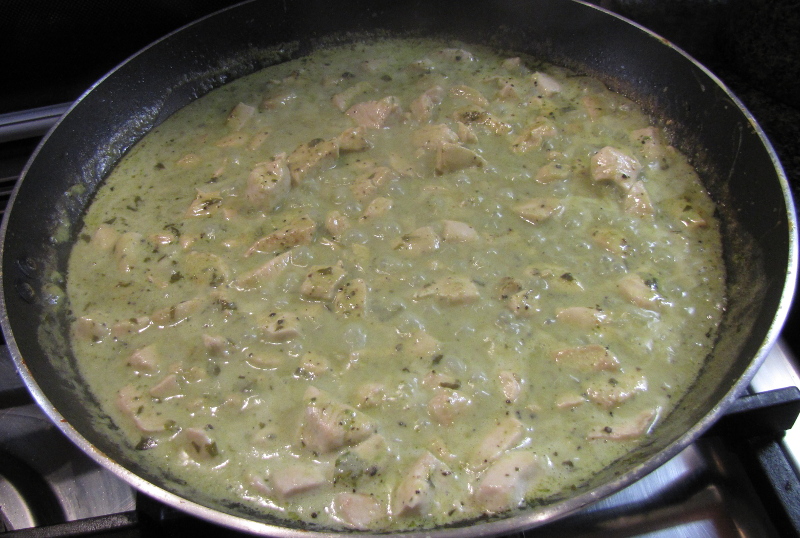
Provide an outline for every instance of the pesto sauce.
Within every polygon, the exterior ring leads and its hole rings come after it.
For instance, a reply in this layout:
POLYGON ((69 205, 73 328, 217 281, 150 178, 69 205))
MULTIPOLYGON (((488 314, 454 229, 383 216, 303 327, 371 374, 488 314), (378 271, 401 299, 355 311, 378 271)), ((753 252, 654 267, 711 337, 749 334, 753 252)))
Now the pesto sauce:
POLYGON ((710 350, 724 304, 724 271, 713 205, 692 167, 637 105, 593 79, 526 58, 517 59, 478 47, 421 41, 388 41, 324 50, 235 81, 195 101, 152 131, 125 156, 96 195, 70 259, 66 290, 75 321, 72 344, 84 378, 148 465, 164 468, 194 486, 265 511, 327 526, 379 530, 427 527, 513 508, 526 499, 545 499, 588 478, 646 440, 692 382, 710 350), (524 469, 514 483, 494 483, 505 464, 524 469))

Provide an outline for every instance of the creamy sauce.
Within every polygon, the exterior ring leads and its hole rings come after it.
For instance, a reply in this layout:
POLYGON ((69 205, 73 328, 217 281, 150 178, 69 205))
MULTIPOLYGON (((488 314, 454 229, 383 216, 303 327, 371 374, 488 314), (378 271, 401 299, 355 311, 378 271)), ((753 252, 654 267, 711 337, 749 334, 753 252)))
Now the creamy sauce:
POLYGON ((658 432, 659 421, 688 388, 710 350, 724 303, 720 238, 711 203, 693 169, 634 103, 587 77, 527 59, 505 56, 481 48, 428 42, 391 41, 322 51, 230 83, 193 103, 156 128, 129 152, 97 193, 69 262, 68 295, 74 317, 72 345, 84 377, 147 464, 163 468, 191 485, 266 512, 328 526, 383 530, 425 527, 508 510, 576 486, 658 432))

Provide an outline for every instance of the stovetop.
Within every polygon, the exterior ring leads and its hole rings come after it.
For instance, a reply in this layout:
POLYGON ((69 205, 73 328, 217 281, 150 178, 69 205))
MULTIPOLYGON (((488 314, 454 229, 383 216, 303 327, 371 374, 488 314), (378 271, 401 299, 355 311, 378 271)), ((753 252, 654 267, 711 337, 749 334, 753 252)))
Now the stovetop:
MULTIPOLYGON (((800 535, 800 425, 792 427, 800 409, 800 372, 794 355, 800 355, 800 309, 793 308, 782 337, 751 384, 751 396, 744 396, 714 429, 646 478, 570 517, 524 535, 529 538, 557 537, 763 537, 800 535)), ((19 537, 100 535, 110 537, 185 536, 211 531, 215 536, 236 534, 189 518, 137 493, 74 447, 33 403, 16 374, 5 347, 0 347, 0 534, 19 537)), ((800 108, 747 75, 728 54, 719 54, 722 33, 728 30, 725 15, 734 0, 677 0, 667 3, 638 0, 597 0, 598 4, 611 8, 641 22, 677 43, 711 68, 749 108, 775 147, 796 197, 800 192, 800 108)), ((5 114, 0 113, 0 207, 4 207, 20 172, 39 139, 69 105, 64 98, 74 99, 92 80, 150 40, 198 16, 233 2, 225 0, 199 0, 190 7, 171 0, 168 17, 153 18, 158 9, 147 7, 148 18, 160 21, 130 40, 113 52, 104 51, 103 62, 97 61, 78 79, 71 77, 67 91, 36 89, 36 104, 49 106, 5 114)), ((67 74, 63 54, 43 54, 31 73, 58 61, 62 73, 67 74)), ((0 90, 0 112, 7 112, 6 103, 26 101, 0 90)), ((126 25, 105 25, 104 35, 124 33, 126 25)), ((86 16, 92 1, 75 2, 76 10, 86 16)), ((139 19, 128 19, 127 26, 142 27, 145 14, 139 19)), ((40 30, 56 26, 54 14, 40 30)), ((98 17, 115 18, 108 10, 99 10, 98 17)), ((21 93, 32 91, 32 86, 20 83, 21 93)), ((70 65, 71 71, 81 71, 81 66, 70 65)), ((24 50, 16 43, 11 52, 24 50)))

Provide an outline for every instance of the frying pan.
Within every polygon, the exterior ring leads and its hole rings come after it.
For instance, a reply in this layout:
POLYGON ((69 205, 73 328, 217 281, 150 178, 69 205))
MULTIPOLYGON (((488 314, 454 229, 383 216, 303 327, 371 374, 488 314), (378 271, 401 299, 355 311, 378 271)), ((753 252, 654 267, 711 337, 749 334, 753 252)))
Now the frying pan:
POLYGON ((718 340, 694 386, 645 443, 567 495, 562 493, 503 517, 462 522, 454 526, 410 532, 411 536, 473 536, 514 532, 551 521, 621 489, 667 461, 706 430, 747 385, 779 333, 794 291, 798 252, 795 211, 786 179, 768 140, 740 102, 712 74, 664 40, 635 25, 589 4, 568 0, 495 0, 491 1, 255 0, 221 11, 168 35, 120 65, 82 96, 37 148, 14 192, 2 226, 2 327, 15 363, 36 401, 63 432, 87 454, 141 491, 193 515, 240 530, 279 536, 306 536, 309 530, 331 535, 331 531, 252 512, 234 499, 218 499, 139 463, 109 418, 102 413, 78 374, 69 348, 68 309, 63 298, 66 261, 84 212, 99 184, 130 146, 180 107, 226 82, 322 46, 350 41, 363 36, 440 36, 527 53, 601 78, 607 85, 639 102, 652 116, 668 126, 676 146, 689 155, 718 206, 724 241, 728 302, 718 340))

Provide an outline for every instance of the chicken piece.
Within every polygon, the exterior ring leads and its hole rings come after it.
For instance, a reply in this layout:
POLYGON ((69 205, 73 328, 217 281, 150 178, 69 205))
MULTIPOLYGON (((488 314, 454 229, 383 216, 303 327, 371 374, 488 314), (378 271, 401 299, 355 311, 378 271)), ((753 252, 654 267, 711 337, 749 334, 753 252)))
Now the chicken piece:
POLYGON ((246 274, 234 281, 233 286, 240 290, 252 289, 275 278, 279 274, 285 270, 290 264, 294 253, 292 249, 272 258, 262 265, 246 274))
POLYGON ((362 279, 354 279, 347 282, 337 289, 333 299, 333 311, 338 314, 346 318, 351 317, 355 318, 363 315, 366 310, 368 289, 366 282, 362 279))
POLYGON ((387 125, 393 118, 398 117, 402 114, 399 99, 393 96, 388 96, 379 100, 362 102, 352 106, 345 113, 354 120, 357 125, 370 129, 380 129, 387 125))
POLYGON ((201 462, 217 458, 219 454, 216 442, 207 434, 205 430, 197 428, 185 428, 180 431, 179 438, 183 441, 187 455, 196 461, 201 462))
POLYGON ((422 379, 420 383, 423 388, 430 389, 435 389, 441 387, 455 390, 461 387, 460 381, 451 375, 442 372, 430 371, 422 379))
POLYGON ((287 161, 291 179, 293 185, 297 185, 309 174, 334 167, 339 156, 339 143, 337 139, 327 140, 321 138, 317 138, 299 146, 288 156, 287 161))
POLYGON ((291 188, 291 180, 287 163, 287 153, 280 153, 268 162, 257 164, 248 176, 245 192, 246 200, 255 207, 271 210, 275 208, 289 192, 291 188))
POLYGON ((395 244, 394 249, 409 252, 415 254, 427 253, 432 252, 438 249, 440 244, 440 238, 431 227, 427 226, 416 229, 409 233, 402 236, 399 241, 395 244))
POLYGON ((127 385, 117 392, 116 405, 121 412, 132 420, 136 428, 143 433, 156 433, 166 431, 168 422, 162 415, 153 408, 152 399, 148 396, 143 395, 138 389, 131 385, 127 385))
POLYGON ((449 426, 453 424, 457 418, 464 414, 472 403, 472 401, 455 390, 441 387, 435 389, 433 397, 428 402, 428 412, 435 422, 444 426, 449 426))
POLYGON ((328 301, 332 299, 340 282, 344 279, 346 272, 340 260, 336 265, 330 266, 317 265, 310 267, 306 274, 306 276, 300 287, 300 294, 309 299, 315 300, 328 301))
POLYGON ((509 295, 506 301, 506 305, 509 310, 520 317, 527 318, 541 312, 541 308, 539 305, 539 296, 536 292, 529 290, 523 290, 509 295))
POLYGON ((463 123, 468 126, 475 125, 482 125, 495 134, 507 134, 512 130, 512 126, 501 121, 485 110, 477 106, 467 106, 456 110, 452 117, 455 121, 463 123))
POLYGON ((352 528, 360 530, 368 530, 373 528, 374 523, 386 516, 386 511, 375 498, 369 495, 350 492, 341 492, 335 495, 333 502, 333 510, 336 517, 346 525, 352 528))
POLYGON ((462 122, 457 122, 457 133, 459 141, 463 144, 470 144, 475 143, 479 140, 471 127, 462 122))
POLYGON ((221 208, 223 200, 219 191, 205 191, 197 190, 197 194, 183 216, 187 218, 192 217, 204 217, 213 215, 221 208))
POLYGON ((501 86, 496 95, 496 99, 500 101, 513 101, 520 98, 519 89, 519 82, 512 79, 498 79, 498 84, 501 86))
POLYGON ((497 513, 517 507, 525 498, 529 490, 544 475, 544 467, 538 456, 532 452, 524 450, 517 450, 506 453, 499 458, 484 472, 473 493, 473 500, 480 508, 490 513, 497 513))
POLYGON ((155 233, 157 234, 152 234, 147 237, 147 240, 153 247, 158 248, 158 247, 175 243, 177 240, 177 235, 170 233, 155 233))
POLYGON ((459 85, 451 88, 449 91, 450 95, 455 98, 462 99, 482 108, 488 107, 490 103, 477 89, 463 85, 459 85))
POLYGON ((308 352, 303 355, 301 362, 294 373, 294 377, 312 380, 330 372, 332 369, 328 358, 315 352, 308 352))
POLYGON ((306 215, 292 221, 288 225, 269 234, 259 239, 252 244, 243 256, 248 257, 257 252, 275 252, 311 242, 313 240, 317 225, 310 217, 306 215))
POLYGON ((608 315, 598 308, 576 306, 556 310, 556 321, 568 324, 581 329, 588 330, 598 327, 608 319, 608 315))
POLYGON ((602 408, 607 410, 617 407, 631 398, 637 393, 646 391, 648 387, 647 379, 643 376, 638 376, 631 374, 624 374, 610 378, 605 382, 600 382, 594 383, 588 386, 585 391, 586 397, 591 401, 602 408))
POLYGON ((653 426, 658 414, 657 410, 644 410, 631 419, 616 419, 613 424, 594 428, 587 434, 586 438, 590 440, 600 440, 623 441, 635 439, 639 438, 647 434, 653 426))
POLYGON ((380 187, 395 177, 394 171, 386 167, 377 167, 367 171, 363 174, 355 179, 351 187, 351 189, 355 197, 359 202, 363 202, 368 199, 374 197, 380 187))
POLYGON ((520 57, 512 57, 506 59, 502 61, 501 66, 504 69, 511 71, 518 71, 523 65, 522 61, 520 57))
POLYGON ((647 282, 640 276, 634 273, 630 273, 618 281, 617 288, 624 299, 638 307, 650 310, 658 310, 663 299, 657 291, 657 285, 655 280, 647 282))
POLYGON ((441 103, 446 91, 440 86, 434 86, 424 92, 412 102, 409 108, 413 119, 421 123, 429 121, 432 117, 434 107, 441 103))
POLYGON ((240 147, 244 145, 248 142, 249 138, 246 134, 238 132, 232 133, 222 137, 214 143, 215 146, 223 148, 240 147))
POLYGON ((556 409, 572 409, 584 404, 589 400, 580 395, 576 394, 566 393, 568 394, 563 394, 556 398, 555 405, 556 409))
POLYGON ((443 220, 442 236, 445 241, 454 242, 473 242, 479 240, 479 235, 473 227, 463 222, 450 220, 443 220))
POLYGON ((90 239, 91 246, 96 249, 103 251, 109 251, 113 249, 120 235, 113 227, 104 224, 99 226, 90 239))
POLYGON ((626 193, 623 202, 623 208, 626 213, 631 214, 640 218, 653 218, 655 210, 650 199, 649 195, 643 182, 640 180, 632 183, 626 193))
POLYGON ((386 214, 393 206, 393 202, 391 199, 383 197, 377 197, 371 201, 365 209, 361 217, 361 220, 369 220, 386 214))
POLYGON ((594 121, 604 115, 605 109, 603 102, 594 95, 588 95, 582 97, 580 100, 582 106, 590 120, 594 121))
POLYGON ((354 394, 354 399, 358 408, 372 408, 379 407, 385 399, 386 395, 386 386, 380 383, 365 383, 357 388, 354 394))
POLYGON ((629 137, 632 143, 636 144, 643 156, 651 161, 658 161, 664 159, 668 153, 668 147, 662 140, 658 130, 653 125, 645 128, 632 131, 629 137))
POLYGON ((348 129, 343 132, 336 138, 339 146, 340 152, 356 152, 365 151, 371 148, 372 145, 366 136, 366 128, 360 126, 348 129))
POLYGON ((617 255, 624 255, 628 249, 628 243, 624 236, 618 230, 602 228, 593 231, 591 235, 595 243, 611 253, 617 255))
POLYGON ((500 371, 498 377, 503 395, 507 404, 513 403, 517 401, 522 391, 522 384, 519 378, 515 373, 508 371, 500 371))
POLYGON ((106 322, 98 320, 96 317, 82 316, 76 319, 72 324, 72 335, 75 340, 82 341, 90 341, 94 343, 100 343, 110 334, 110 330, 106 322))
POLYGON ((533 198, 526 201, 513 207, 513 210, 522 218, 526 221, 532 224, 537 225, 555 216, 560 215, 563 211, 564 207, 560 199, 551 197, 544 197, 542 198, 533 198))
POLYGON ((420 329, 412 332, 408 337, 403 339, 402 345, 404 350, 412 354, 413 356, 421 358, 433 357, 441 350, 441 343, 427 332, 420 329))
POLYGON ((227 118, 226 122, 229 128, 234 131, 240 131, 253 116, 256 110, 255 107, 240 102, 232 109, 227 118))
POLYGON ((325 229, 334 239, 338 239, 342 234, 345 231, 350 227, 349 219, 336 210, 329 212, 325 220, 325 229))
POLYGON ((617 149, 610 146, 606 146, 600 150, 592 157, 590 165, 591 175, 594 181, 599 181, 610 180, 626 190, 636 181, 642 165, 633 157, 617 149))
POLYGON ((334 95, 331 100, 334 106, 341 111, 344 112, 349 108, 354 99, 373 90, 373 86, 367 81, 361 81, 357 83, 341 92, 334 95))
POLYGON ((113 250, 114 256, 118 270, 123 273, 130 273, 133 269, 135 262, 142 259, 141 255, 144 245, 144 240, 141 234, 134 232, 125 232, 119 237, 114 246, 113 250))
POLYGON ((486 434, 475 448, 469 458, 471 468, 476 471, 480 471, 486 468, 505 452, 513 448, 522 438, 524 427, 522 423, 517 419, 513 417, 507 417, 503 419, 486 434))
POLYGON ((184 301, 171 306, 157 310, 150 316, 153 323, 160 327, 174 326, 183 321, 193 314, 199 311, 204 306, 205 302, 202 298, 196 298, 184 301))
POLYGON ((269 137, 271 132, 266 131, 262 131, 255 134, 250 140, 247 147, 250 151, 254 151, 258 150, 269 137))
POLYGON ((300 324, 300 319, 296 314, 281 312, 271 312, 261 327, 261 331, 267 341, 272 342, 282 342, 291 340, 301 335, 300 324))
POLYGON ((445 124, 436 124, 422 127, 411 134, 411 142, 414 147, 429 149, 436 149, 446 143, 457 143, 459 140, 458 135, 454 132, 445 124))
POLYGON ((520 135, 514 141, 511 148, 514 153, 525 153, 533 149, 540 149, 545 139, 553 137, 557 135, 558 131, 553 121, 540 115, 534 120, 532 124, 525 128, 520 135))
POLYGON ((271 473, 269 477, 269 484, 272 490, 280 499, 284 500, 319 488, 330 483, 329 479, 326 476, 321 465, 309 463, 293 462, 271 473))
POLYGON ((615 371, 619 370, 620 366, 619 360, 609 352, 607 348, 596 344, 560 349, 553 353, 553 359, 556 363, 565 365, 572 368, 583 371, 615 371))
POLYGON ((480 296, 479 290, 472 280, 464 276, 449 276, 427 284, 423 286, 423 289, 415 293, 413 297, 417 299, 432 297, 447 305, 457 305, 471 303, 478 299, 480 296))
POLYGON ((556 162, 552 162, 540 167, 534 178, 537 183, 546 184, 556 181, 561 181, 567 179, 570 175, 571 171, 569 167, 556 162))
POLYGON ((163 401, 172 398, 183 395, 183 391, 178 380, 177 375, 173 373, 174 374, 169 374, 154 386, 150 388, 149 393, 152 397, 163 401))
POLYGON ((204 347, 211 356, 220 356, 228 353, 232 343, 226 338, 224 336, 203 334, 201 337, 204 347))
POLYGON ((158 351, 156 345, 152 344, 135 351, 129 355, 126 361, 126 365, 133 367, 136 371, 152 373, 157 370, 162 360, 161 356, 158 351))
POLYGON ((546 74, 540 72, 536 72, 530 76, 533 85, 540 94, 548 97, 554 94, 562 91, 562 86, 556 79, 546 74))
POLYGON ((286 362, 285 358, 282 354, 273 352, 248 352, 246 358, 246 363, 256 369, 269 370, 274 370, 280 367, 286 362))
POLYGON ((292 88, 279 88, 271 92, 261 101, 260 108, 263 110, 274 110, 282 106, 286 106, 298 97, 296 93, 292 88))
POLYGON ((420 516, 426 513, 434 502, 435 490, 450 474, 449 470, 446 465, 426 450, 406 471, 395 489, 392 498, 392 515, 396 517, 409 517, 420 516))
POLYGON ((333 400, 328 394, 312 386, 307 389, 304 396, 305 408, 303 419, 299 432, 299 436, 302 446, 318 454, 324 454, 335 451, 343 447, 355 445, 367 439, 376 432, 376 427, 364 414, 354 408, 333 400))
POLYGON ((111 328, 111 335, 115 338, 120 338, 126 335, 140 333, 146 329, 151 325, 151 320, 149 316, 138 316, 140 317, 130 318, 126 320, 122 320, 114 324, 111 328))
POLYGON ((484 168, 487 163, 485 159, 473 151, 458 144, 444 142, 436 148, 435 172, 440 175, 468 168, 484 168))

